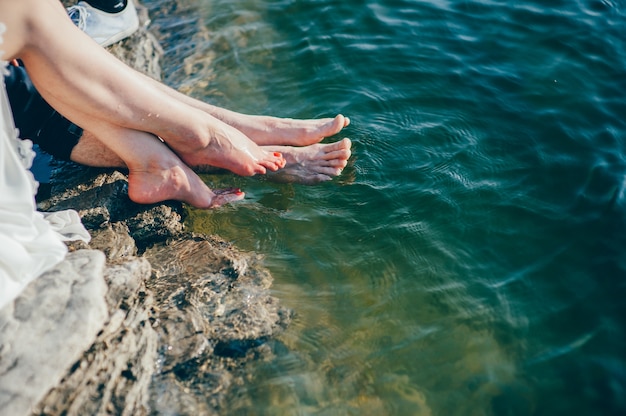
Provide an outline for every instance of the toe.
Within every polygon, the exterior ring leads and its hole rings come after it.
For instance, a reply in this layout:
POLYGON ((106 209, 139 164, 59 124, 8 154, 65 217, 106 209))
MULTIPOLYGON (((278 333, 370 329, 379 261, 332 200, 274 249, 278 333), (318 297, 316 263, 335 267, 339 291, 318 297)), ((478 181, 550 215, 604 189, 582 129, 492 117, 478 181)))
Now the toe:
POLYGON ((340 131, 350 123, 349 119, 340 114, 339 114, 328 123, 326 125, 323 134, 326 137, 336 134, 340 131))
POLYGON ((245 193, 238 188, 227 188, 225 189, 219 189, 213 191, 215 195, 211 203, 210 208, 214 208, 229 203, 236 201, 241 200, 245 197, 245 193))

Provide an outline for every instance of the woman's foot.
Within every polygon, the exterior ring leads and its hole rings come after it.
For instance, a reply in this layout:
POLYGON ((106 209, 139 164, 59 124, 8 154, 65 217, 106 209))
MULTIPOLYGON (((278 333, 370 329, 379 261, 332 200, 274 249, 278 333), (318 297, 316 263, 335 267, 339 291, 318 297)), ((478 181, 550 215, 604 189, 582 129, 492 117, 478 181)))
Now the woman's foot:
POLYGON ((323 144, 319 143, 302 147, 280 146, 266 146, 265 148, 282 153, 286 161, 285 167, 277 172, 269 174, 268 177, 273 180, 283 182, 292 182, 304 184, 312 184, 330 180, 334 177, 339 176, 347 164, 347 162, 351 155, 351 141, 345 138, 338 142, 323 144))
POLYGON ((202 169, 207 166, 222 168, 242 176, 252 176, 256 174, 264 174, 268 171, 275 171, 285 166, 285 160, 279 151, 268 151, 261 148, 240 131, 231 126, 221 122, 213 132, 207 146, 201 149, 190 152, 177 152, 186 165, 202 169))

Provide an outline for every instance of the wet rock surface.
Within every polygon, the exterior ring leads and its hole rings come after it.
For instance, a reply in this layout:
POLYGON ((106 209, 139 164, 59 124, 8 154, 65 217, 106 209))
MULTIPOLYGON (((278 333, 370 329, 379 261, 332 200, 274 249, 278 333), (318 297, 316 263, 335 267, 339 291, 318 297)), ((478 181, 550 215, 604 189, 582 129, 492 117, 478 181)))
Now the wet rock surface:
MULTIPOLYGON (((14 303, 0 311, 0 415, 50 414, 65 415, 219 414, 229 397, 229 387, 245 383, 247 361, 271 358, 270 341, 289 324, 290 314, 270 295, 271 277, 256 255, 242 252, 217 236, 190 234, 183 227, 184 208, 180 203, 172 202, 148 206, 135 204, 127 197, 127 179, 123 171, 88 168, 70 163, 56 163, 51 176, 51 197, 38 203, 42 211, 76 209, 93 238, 90 243, 77 242, 68 244, 70 251, 64 262, 34 281, 14 303)), ((160 79, 160 46, 145 23, 139 32, 111 49, 112 53, 154 78, 160 79)), ((147 23, 147 11, 140 6, 142 21, 147 23)))

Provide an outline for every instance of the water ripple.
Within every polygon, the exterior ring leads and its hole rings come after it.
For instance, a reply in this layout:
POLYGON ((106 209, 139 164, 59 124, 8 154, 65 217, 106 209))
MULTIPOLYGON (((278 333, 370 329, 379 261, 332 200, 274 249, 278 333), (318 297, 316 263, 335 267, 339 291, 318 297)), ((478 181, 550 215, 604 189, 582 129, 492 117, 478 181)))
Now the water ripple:
MULTIPOLYGON (((518 414, 540 408, 545 413, 594 413, 601 409, 623 413, 623 320, 626 176, 626 73, 626 14, 622 2, 607 0, 528 0, 520 2, 451 0, 408 0, 352 2, 282 0, 269 2, 215 0, 207 3, 204 18, 211 36, 171 46, 175 58, 189 51, 201 57, 208 41, 214 57, 172 63, 171 79, 190 77, 183 69, 197 70, 193 93, 221 92, 214 100, 240 111, 301 117, 324 117, 340 112, 350 116, 353 124, 344 131, 354 142, 354 155, 344 177, 315 187, 283 186, 247 179, 235 184, 249 192, 246 202, 206 215, 206 227, 247 248, 264 252, 272 266, 278 296, 298 313, 292 330, 283 337, 289 353, 259 373, 254 408, 299 413, 388 414, 411 407, 435 414, 518 414), (266 375, 273 387, 263 390, 266 375)), ((171 21, 162 25, 189 37, 193 30, 171 21)))

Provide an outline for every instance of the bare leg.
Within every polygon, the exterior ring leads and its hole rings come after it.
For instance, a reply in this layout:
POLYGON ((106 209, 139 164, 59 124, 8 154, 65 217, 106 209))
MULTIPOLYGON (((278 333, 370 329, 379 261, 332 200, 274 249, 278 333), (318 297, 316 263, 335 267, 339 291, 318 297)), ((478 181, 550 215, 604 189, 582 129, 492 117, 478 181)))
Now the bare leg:
MULTIPOLYGON (((46 100, 57 110, 87 130, 96 131, 96 120, 116 124, 121 127, 150 133, 161 138, 189 165, 210 165, 224 168, 245 176, 274 171, 284 166, 285 162, 279 152, 268 152, 260 148, 258 144, 303 144, 320 141, 325 135, 335 133, 350 122, 341 115, 332 120, 298 122, 264 117, 241 116, 235 113, 200 104, 169 88, 130 68, 101 48, 69 20, 63 7, 55 0, 23 0, 17 3, 6 0, 0 0, 0 12, 7 18, 8 26, 3 44, 8 59, 19 57, 24 61, 34 83, 46 100), (255 143, 242 130, 248 131, 256 136, 255 143), (211 112, 231 123, 227 124, 213 116, 211 112), (65 39, 72 39, 72 47, 68 47, 65 39)), ((122 154, 120 148, 114 148, 112 143, 107 143, 116 154, 122 154)))
MULTIPOLYGON (((98 167, 126 167, 125 163, 107 144, 107 137, 101 134, 96 135, 88 131, 84 131, 83 135, 72 151, 70 159, 75 162, 89 166, 98 167)), ((220 167, 217 162, 214 166, 206 163, 208 159, 203 152, 199 155, 193 155, 185 157, 185 163, 193 167, 205 167, 205 171, 209 165, 212 170, 220 167)), ((276 156, 280 154, 277 150, 265 149, 261 148, 262 151, 276 156)), ((276 164, 277 168, 282 168, 285 162, 284 158, 282 163, 276 164)), ((215 156, 221 156, 220 152, 215 156)), ((246 174, 243 176, 250 176, 246 174)))
MULTIPOLYGON (((3 34, 5 59, 22 58, 35 85, 45 99, 58 111, 85 129, 97 132, 97 121, 116 124, 121 127, 150 133, 161 138, 188 164, 204 163, 228 169, 240 175, 252 175, 278 169, 285 163, 281 155, 264 151, 244 134, 214 117, 179 100, 172 100, 170 96, 146 81, 148 78, 124 64, 100 47, 69 20, 63 7, 57 0, 22 0, 18 2, 0 0, 0 11, 9 29, 3 34), (72 39, 71 48, 67 43, 67 39, 72 39)), ((122 150, 112 143, 107 143, 118 155, 122 150)))
POLYGON ((74 147, 71 152, 70 159, 75 162, 84 165, 93 167, 114 168, 127 168, 124 161, 108 147, 104 144, 105 138, 99 139, 93 134, 85 130, 79 141, 74 147))
POLYGON ((146 204, 161 202, 167 200, 176 200, 185 202, 197 208, 207 209, 217 207, 234 201, 243 199, 245 194, 238 189, 228 189, 210 190, 202 180, 183 163, 178 160, 178 164, 151 165, 146 170, 130 169, 128 178, 129 186, 128 190, 129 198, 137 203, 146 204))
POLYGON ((193 151, 184 151, 174 148, 174 150, 188 166, 199 166, 206 165, 224 168, 243 176, 251 176, 257 174, 264 174, 268 171, 275 171, 285 166, 285 160, 279 152, 270 152, 257 145, 240 131, 220 121, 220 129, 212 132, 212 139, 207 147, 193 151), (257 163, 241 163, 242 159, 257 163))
MULTIPOLYGON (((351 155, 351 143, 348 138, 338 142, 323 144, 319 143, 303 147, 285 146, 262 146, 263 149, 269 152, 281 152, 287 162, 284 168, 270 175, 271 180, 307 184, 311 184, 329 180, 336 176, 340 175, 348 160, 351 155)), ((85 165, 99 167, 126 167, 125 162, 108 148, 103 142, 90 133, 85 132, 79 142, 74 148, 71 154, 71 160, 85 165)), ((206 171, 213 171, 216 167, 206 166, 195 166, 195 170, 206 171)))
POLYGON ((98 167, 123 167, 129 170, 128 180, 129 184, 128 191, 130 199, 137 203, 148 204, 171 200, 178 200, 199 208, 211 208, 244 198, 244 193, 236 189, 212 190, 159 139, 147 133, 110 126, 102 125, 99 131, 106 136, 106 141, 121 141, 126 144, 123 158, 114 153, 93 134, 86 132, 71 153, 71 159, 75 162, 98 167))
POLYGON ((350 124, 349 118, 339 115, 333 118, 303 120, 253 115, 248 115, 221 108, 190 97, 175 90, 149 77, 144 75, 146 81, 172 98, 198 109, 239 130, 258 145, 280 145, 303 146, 320 142, 326 137, 333 136, 350 124))

